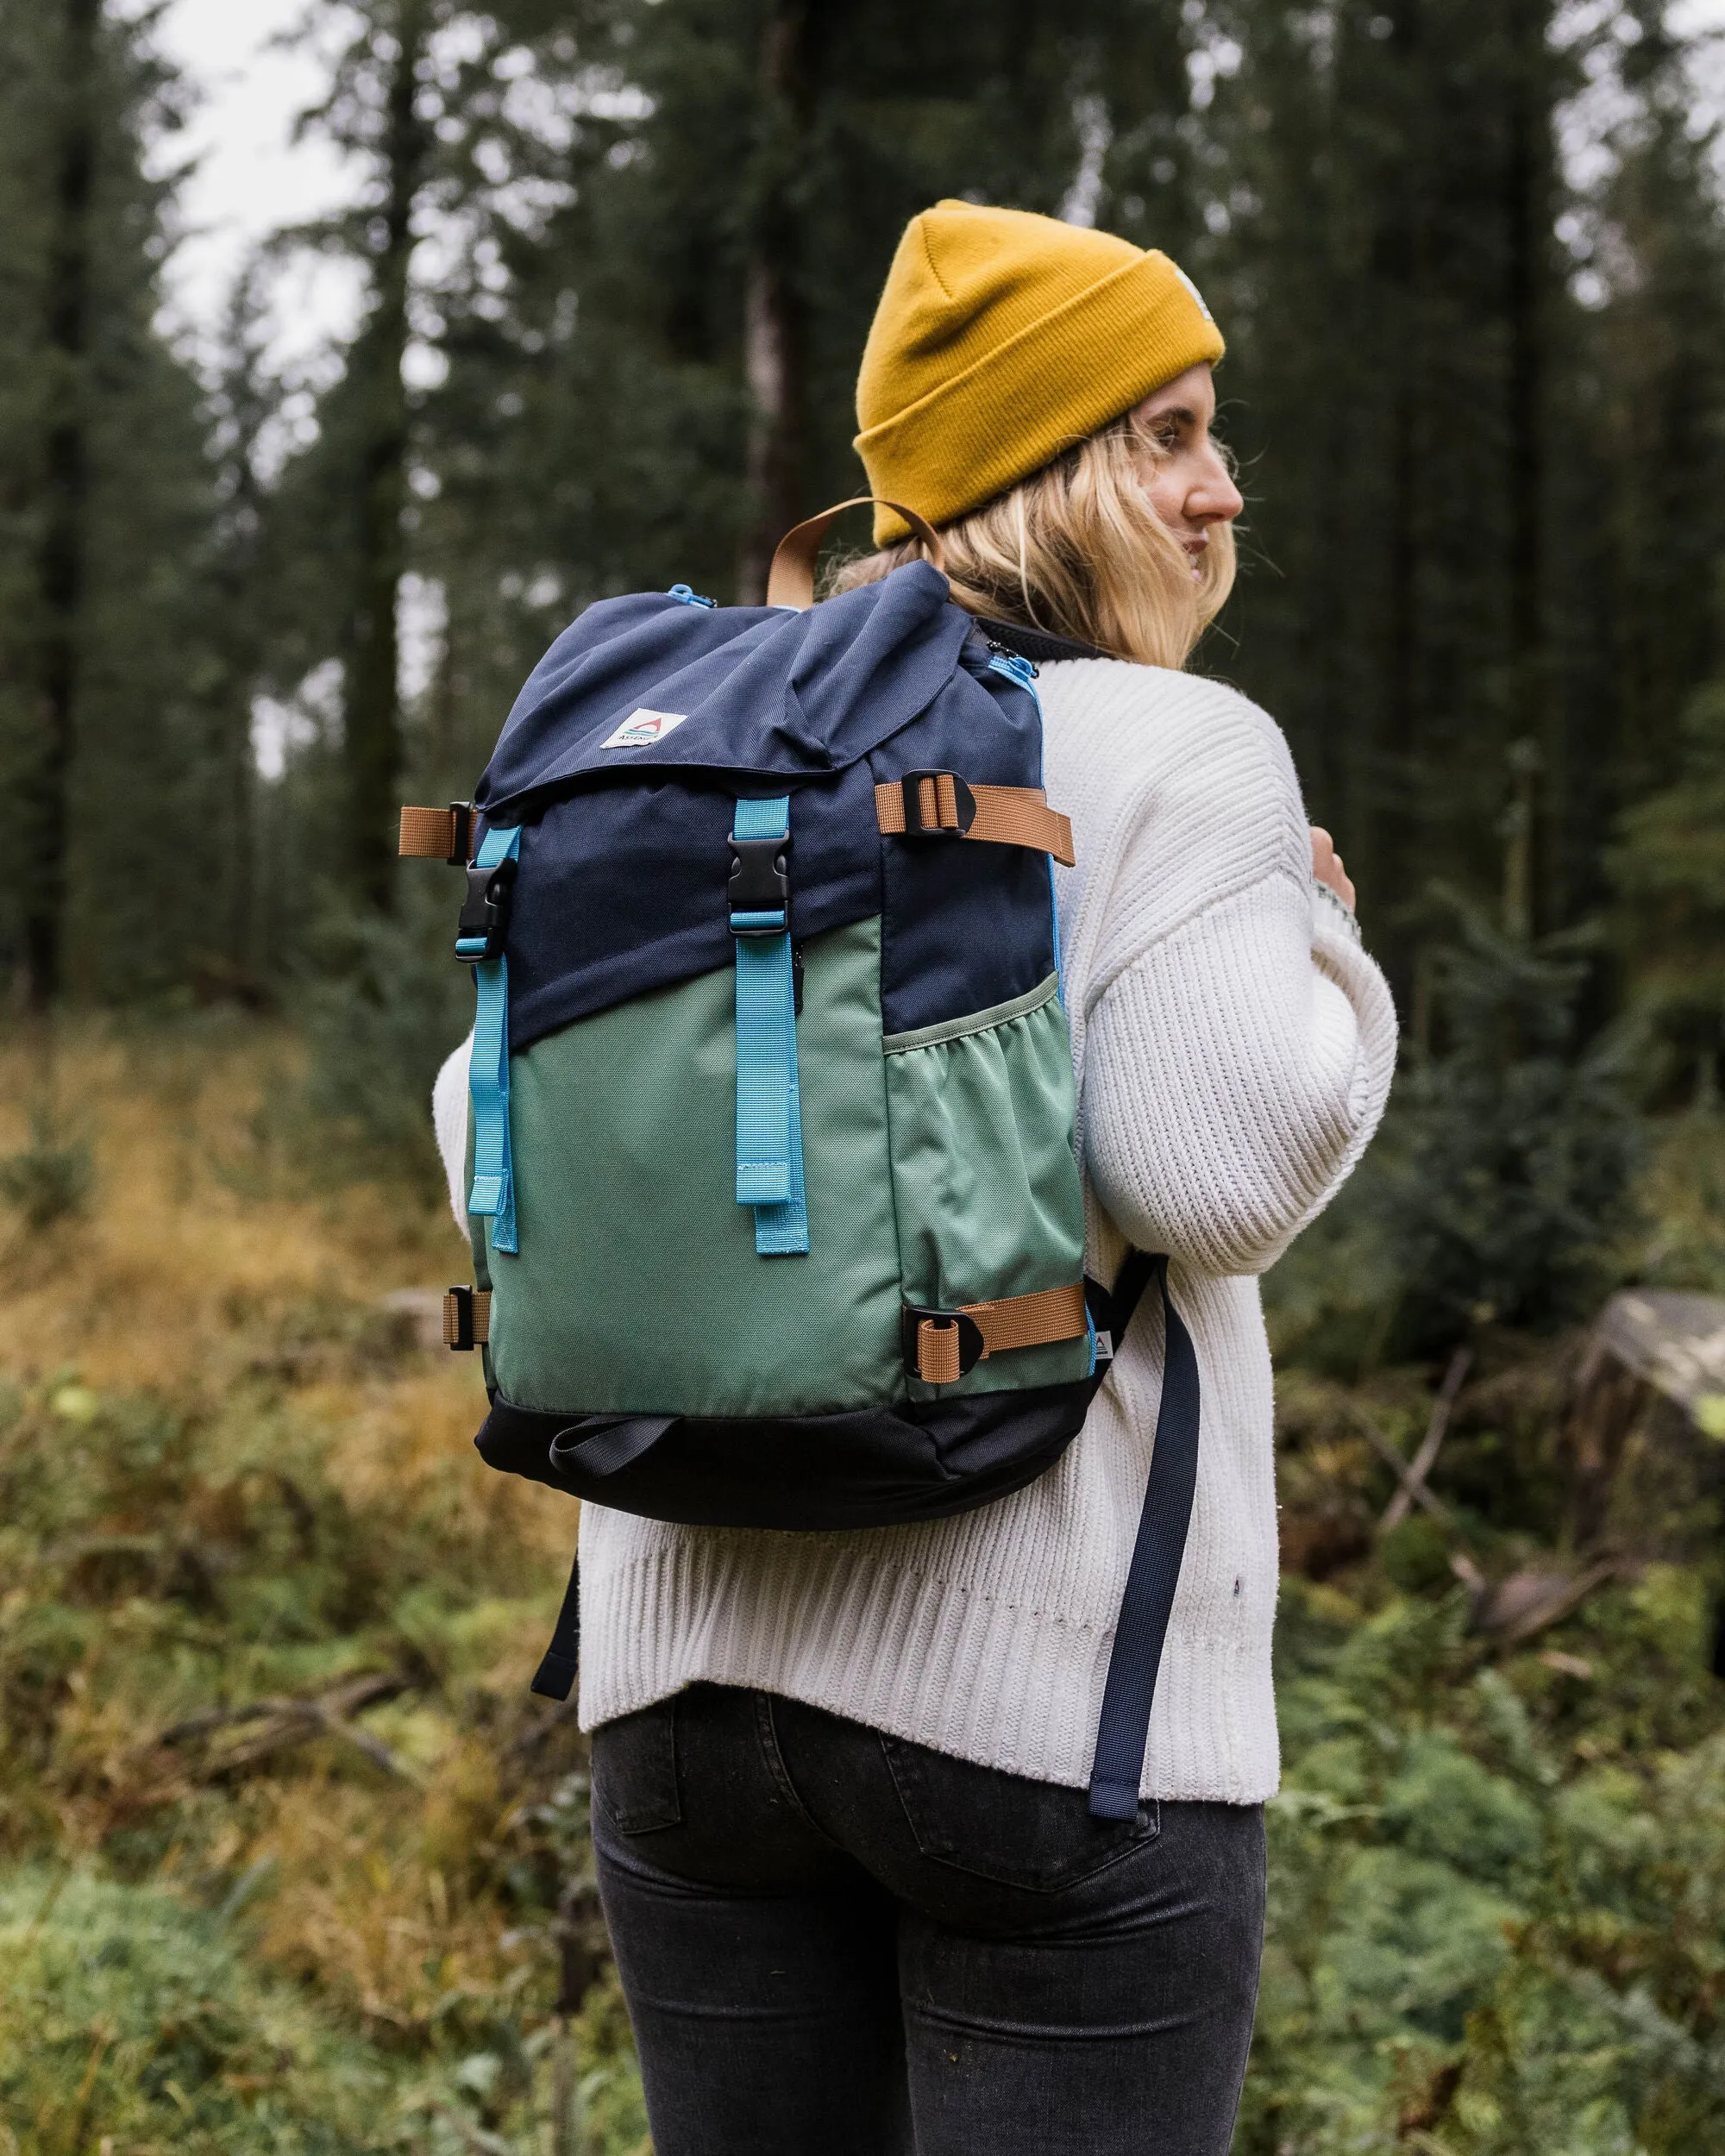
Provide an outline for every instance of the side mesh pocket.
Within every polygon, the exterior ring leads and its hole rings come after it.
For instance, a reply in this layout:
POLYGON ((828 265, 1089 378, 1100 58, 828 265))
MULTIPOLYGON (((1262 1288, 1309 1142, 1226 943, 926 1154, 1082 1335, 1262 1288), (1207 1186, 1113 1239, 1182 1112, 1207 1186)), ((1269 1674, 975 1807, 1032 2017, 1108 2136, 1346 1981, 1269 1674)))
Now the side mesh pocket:
MULTIPOLYGON (((1065 1016, 1052 978, 1031 995, 970 1017, 884 1040, 890 1146, 904 1293, 910 1303, 946 1309, 1069 1285, 1082 1277, 1084 1232, 1082 1189, 1074 1152, 1075 1088, 1065 1016)), ((929 1397, 1067 1382, 1084 1376, 1089 1366, 1089 1343, 1082 1338, 992 1356, 940 1394, 912 1379, 912 1396, 929 1397)))

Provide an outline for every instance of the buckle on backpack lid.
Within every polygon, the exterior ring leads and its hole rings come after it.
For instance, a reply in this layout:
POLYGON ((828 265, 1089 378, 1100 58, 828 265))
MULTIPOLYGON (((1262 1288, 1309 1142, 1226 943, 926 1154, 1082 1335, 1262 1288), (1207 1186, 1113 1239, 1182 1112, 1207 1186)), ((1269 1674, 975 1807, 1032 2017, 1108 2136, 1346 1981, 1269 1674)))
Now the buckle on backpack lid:
POLYGON ((492 867, 468 866, 467 893, 458 919, 455 954, 462 962, 473 964, 498 958, 503 952, 508 927, 512 891, 518 863, 509 856, 492 867))
POLYGON ((732 833, 729 841, 733 858, 727 889, 731 931, 734 936, 773 936, 785 933, 787 927, 790 882, 786 860, 792 843, 788 836, 740 839, 732 833))
POLYGON ((974 793, 963 780, 949 770, 923 769, 906 773, 900 782, 904 804, 905 837, 959 837, 969 832, 976 818, 977 805, 974 793))

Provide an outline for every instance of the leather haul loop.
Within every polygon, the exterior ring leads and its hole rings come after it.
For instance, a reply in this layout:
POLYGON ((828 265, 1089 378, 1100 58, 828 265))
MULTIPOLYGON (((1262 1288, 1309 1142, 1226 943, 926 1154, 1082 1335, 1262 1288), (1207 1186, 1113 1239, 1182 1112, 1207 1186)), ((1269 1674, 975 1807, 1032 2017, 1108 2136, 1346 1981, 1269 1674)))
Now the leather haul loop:
POLYGON ((453 866, 464 866, 471 857, 473 810, 470 802, 452 802, 446 809, 407 805, 400 808, 398 852, 401 858, 440 859, 453 866))

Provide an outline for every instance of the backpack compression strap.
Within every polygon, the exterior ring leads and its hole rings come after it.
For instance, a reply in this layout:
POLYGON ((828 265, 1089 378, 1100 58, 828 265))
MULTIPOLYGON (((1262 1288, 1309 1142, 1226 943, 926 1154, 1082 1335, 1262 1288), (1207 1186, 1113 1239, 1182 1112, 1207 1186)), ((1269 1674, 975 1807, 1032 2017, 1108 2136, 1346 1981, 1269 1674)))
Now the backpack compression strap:
POLYGON ((1136 1304, 1152 1279, 1161 1294, 1165 1327, 1163 1388, 1149 1476, 1107 1676, 1089 1788, 1089 1813, 1101 1819, 1131 1820, 1136 1818, 1156 1683, 1183 1554, 1195 1495, 1200 1420, 1200 1379, 1194 1344, 1169 1294, 1167 1257, 1131 1252, 1107 1304, 1113 1348, 1118 1352, 1136 1304))
POLYGON ((1043 789, 969 784, 950 771, 919 770, 875 787, 878 830, 883 834, 922 838, 958 838, 1019 846, 1046 852, 1069 867, 1076 861, 1070 818, 1048 806, 1043 789))
POLYGON ((731 929, 735 946, 736 1108, 736 1202, 754 1208, 756 1254, 794 1257, 808 1251, 796 1037, 794 963, 789 931, 789 798, 737 799, 731 841, 734 858, 729 889, 731 929))
POLYGON ((507 960, 503 949, 508 897, 521 841, 520 826, 489 828, 469 872, 469 902, 463 909, 455 955, 474 966, 477 993, 470 1079, 474 1131, 474 1175, 467 1209, 470 1215, 494 1219, 491 1246, 498 1252, 515 1253, 518 1242, 510 1130, 510 1070, 507 960))
POLYGON ((924 1382, 938 1386, 954 1383, 991 1354, 1082 1338, 1088 1326, 1084 1284, 1075 1284, 946 1310, 905 1307, 901 1320, 906 1367, 924 1382))

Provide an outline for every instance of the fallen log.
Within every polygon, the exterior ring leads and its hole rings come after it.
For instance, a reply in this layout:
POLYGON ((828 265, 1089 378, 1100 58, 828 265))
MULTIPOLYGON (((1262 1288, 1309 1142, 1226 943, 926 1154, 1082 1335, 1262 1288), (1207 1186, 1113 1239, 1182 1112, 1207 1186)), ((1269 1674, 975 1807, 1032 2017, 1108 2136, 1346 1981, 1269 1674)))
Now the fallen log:
POLYGON ((417 1785, 422 1777, 378 1738, 354 1724, 354 1716, 408 1689, 406 1680, 396 1673, 369 1672, 349 1677, 317 1694, 270 1698, 205 1711, 173 1724, 154 1740, 157 1749, 178 1750, 199 1745, 207 1747, 192 1778, 210 1782, 238 1777, 273 1755, 322 1735, 331 1735, 353 1746, 384 1772, 417 1785), (254 1733, 227 1745, 210 1742, 225 1732, 251 1727, 254 1733))

